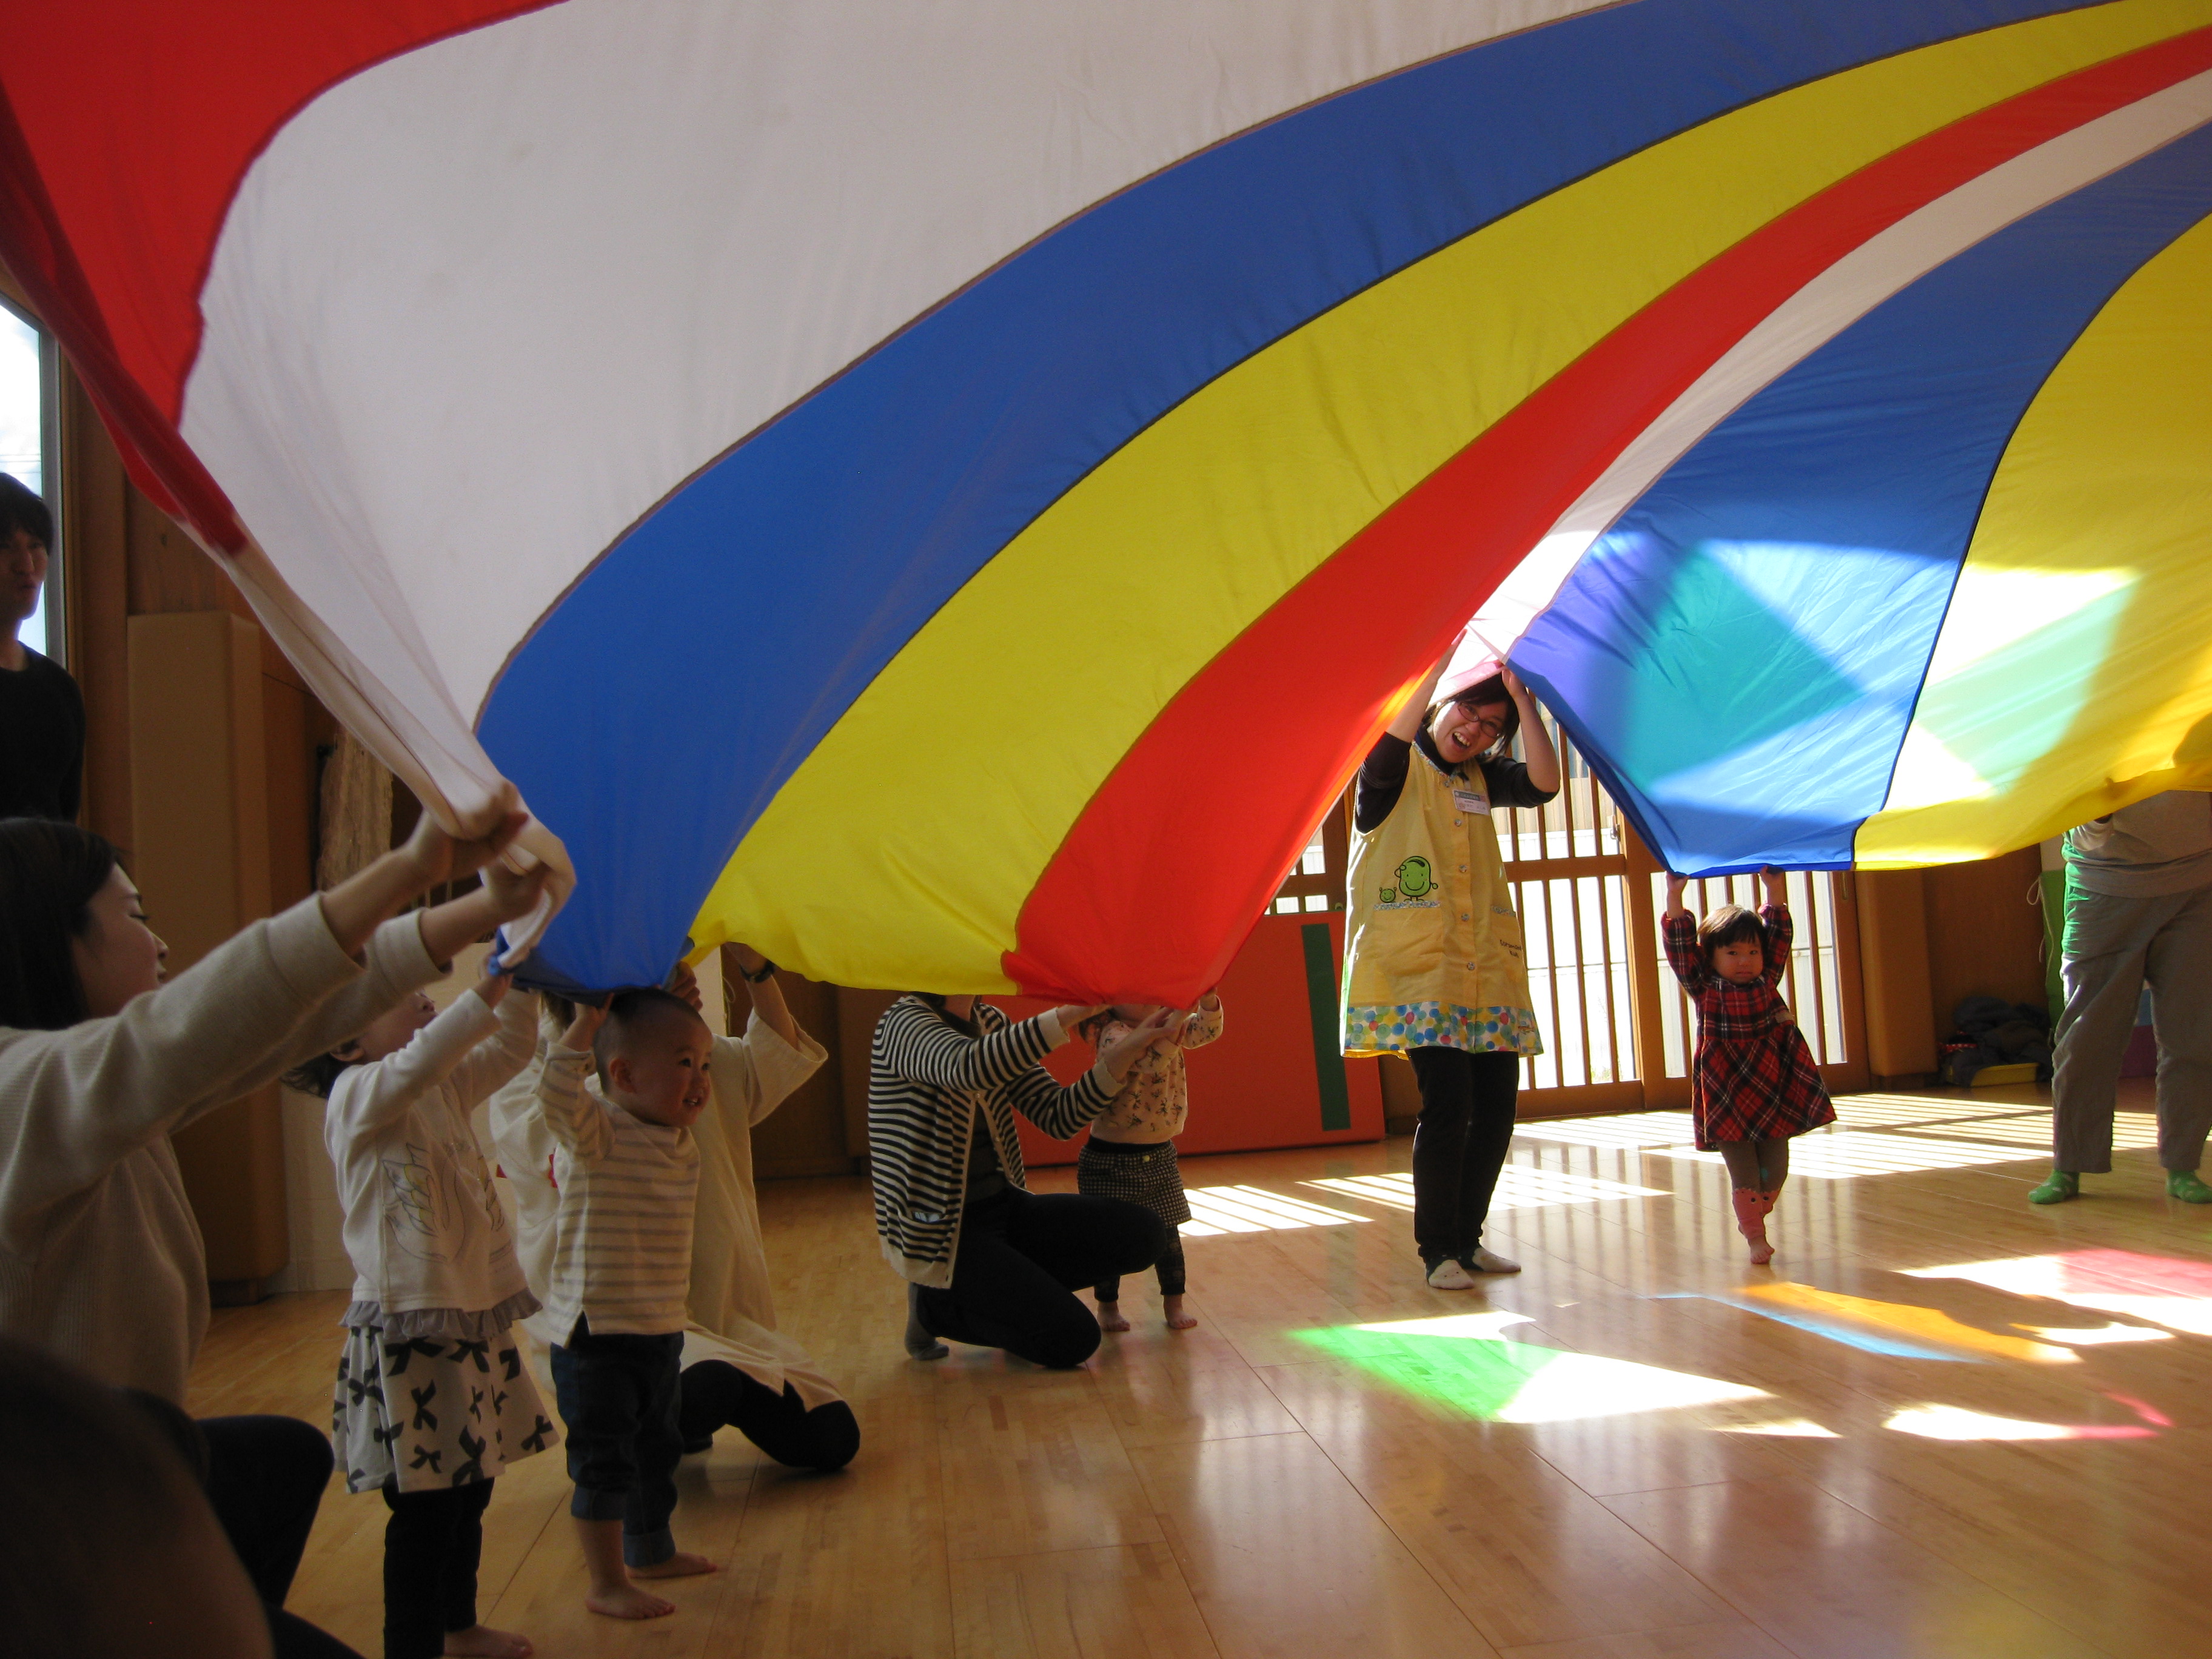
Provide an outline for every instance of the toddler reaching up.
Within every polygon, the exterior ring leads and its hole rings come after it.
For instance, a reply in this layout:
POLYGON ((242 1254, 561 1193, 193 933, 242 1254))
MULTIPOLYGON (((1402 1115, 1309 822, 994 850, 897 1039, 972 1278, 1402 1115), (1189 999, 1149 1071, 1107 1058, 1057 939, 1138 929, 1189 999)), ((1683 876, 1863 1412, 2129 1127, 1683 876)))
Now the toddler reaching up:
MULTIPOLYGON (((1139 1054, 1110 1104, 1092 1123, 1078 1161, 1078 1190, 1084 1195, 1118 1198, 1150 1210, 1170 1227, 1170 1244, 1156 1263, 1165 1322, 1171 1329, 1190 1329, 1197 1322, 1182 1308, 1186 1285, 1183 1251, 1176 1228, 1192 1218, 1181 1181, 1175 1139, 1188 1121, 1188 1085, 1182 1052, 1213 1042, 1223 1031, 1223 1006, 1218 994, 1210 991, 1182 1021, 1172 1042, 1164 1038, 1139 1054)), ((1152 1006, 1121 1005, 1107 1008, 1084 1023, 1081 1031, 1098 1047, 1126 1036, 1163 1011, 1152 1006)), ((1119 1277, 1100 1281, 1095 1291, 1100 1327, 1112 1333, 1130 1328, 1118 1307, 1119 1277)))
POLYGON ((350 1492, 380 1491, 388 1510, 384 1563, 385 1659, 431 1659, 441 1655, 526 1659, 533 1650, 526 1638, 477 1623, 476 1594, 483 1517, 495 1479, 508 1464, 549 1447, 557 1437, 521 1358, 512 1325, 536 1311, 487 1163, 470 1125, 471 1110, 533 1057, 536 998, 510 994, 507 977, 486 976, 442 1014, 419 992, 382 1015, 357 1036, 289 1076, 288 1082, 326 1097, 325 1141, 337 1170, 345 1246, 356 1273, 334 1397, 332 1431, 350 1492))
POLYGON ((1755 1265, 1769 1262, 1774 1253, 1765 1227, 1789 1172, 1789 1139, 1834 1121, 1835 1115, 1813 1056, 1778 988, 1790 959, 1793 932, 1784 874, 1770 867, 1760 872, 1767 903, 1757 915, 1732 903, 1714 910, 1699 923, 1680 902, 1688 878, 1669 873, 1662 929, 1669 964, 1697 1010, 1698 1029, 1691 1073, 1692 1119, 1699 1150, 1719 1150, 1731 1177, 1735 1215, 1755 1265))

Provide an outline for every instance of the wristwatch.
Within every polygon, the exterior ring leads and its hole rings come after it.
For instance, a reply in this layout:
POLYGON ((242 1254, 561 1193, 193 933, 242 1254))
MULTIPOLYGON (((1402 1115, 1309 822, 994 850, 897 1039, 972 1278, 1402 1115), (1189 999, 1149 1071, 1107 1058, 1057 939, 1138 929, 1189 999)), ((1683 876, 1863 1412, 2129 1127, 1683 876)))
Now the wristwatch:
POLYGON ((766 981, 778 971, 776 964, 763 956, 762 967, 758 972, 746 972, 741 969, 742 975, 748 982, 756 984, 766 981))

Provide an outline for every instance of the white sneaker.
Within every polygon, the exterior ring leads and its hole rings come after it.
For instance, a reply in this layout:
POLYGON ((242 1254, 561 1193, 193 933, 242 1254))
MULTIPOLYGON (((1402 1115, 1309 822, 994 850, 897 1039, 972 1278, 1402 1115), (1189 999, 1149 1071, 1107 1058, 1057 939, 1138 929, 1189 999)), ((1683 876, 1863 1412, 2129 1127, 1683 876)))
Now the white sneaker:
POLYGON ((1522 1270, 1519 1262, 1498 1255, 1484 1247, 1478 1247, 1474 1255, 1472 1267, 1477 1273, 1500 1274, 1517 1273, 1522 1270))
POLYGON ((1427 1275, 1426 1282, 1430 1287, 1445 1291, 1459 1291, 1474 1288, 1477 1282, 1456 1259, 1445 1258, 1436 1264, 1427 1275))

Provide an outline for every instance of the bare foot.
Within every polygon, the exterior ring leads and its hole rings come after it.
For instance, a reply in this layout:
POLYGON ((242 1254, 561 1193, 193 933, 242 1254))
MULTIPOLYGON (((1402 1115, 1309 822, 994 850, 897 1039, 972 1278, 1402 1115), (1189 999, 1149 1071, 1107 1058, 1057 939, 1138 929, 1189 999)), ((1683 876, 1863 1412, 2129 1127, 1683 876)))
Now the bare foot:
POLYGON ((679 1551, 664 1561, 650 1566, 629 1568, 629 1571, 635 1578, 659 1579, 713 1573, 719 1570, 716 1564, 706 1557, 679 1551))
POLYGON ((677 1609, 675 1604, 626 1583, 602 1589, 595 1588, 586 1593, 586 1604, 589 1610, 611 1618, 630 1620, 645 1620, 672 1615, 677 1609))
POLYGON ((1182 1330, 1194 1328, 1198 1322, 1194 1316, 1184 1311, 1182 1296, 1163 1297, 1163 1309, 1166 1324, 1171 1329, 1182 1330))
POLYGON ((527 1638, 517 1633, 495 1629, 480 1624, 465 1630, 445 1633, 443 1652, 450 1659, 531 1659, 535 1649, 527 1638))
POLYGON ((1117 1302, 1099 1302, 1097 1305, 1097 1321, 1102 1330, 1109 1333, 1127 1332, 1131 1328, 1129 1322, 1120 1311, 1117 1302))

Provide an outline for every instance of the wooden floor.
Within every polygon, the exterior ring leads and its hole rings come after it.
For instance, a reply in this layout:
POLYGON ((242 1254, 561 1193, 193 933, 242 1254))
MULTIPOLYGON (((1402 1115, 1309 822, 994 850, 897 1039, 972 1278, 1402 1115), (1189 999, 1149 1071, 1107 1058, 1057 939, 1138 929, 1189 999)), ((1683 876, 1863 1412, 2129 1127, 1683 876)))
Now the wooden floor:
MULTIPOLYGON (((621 1626, 585 1613, 559 1456, 536 1458, 501 1481, 488 1518, 483 1615, 533 1636, 542 1655, 1481 1656, 1577 1659, 2172 1655, 2211 1652, 2212 1215, 2165 1200, 2144 1118, 2124 1116, 2116 1170, 2072 1206, 2031 1208, 2049 1121, 2032 1091, 1847 1100, 1843 1127, 1797 1143, 1800 1170, 1772 1225, 1781 1251, 1771 1271, 1742 1266, 1717 1163, 1686 1156, 1686 1119, 1669 1113, 1528 1126, 1502 1188, 1491 1237, 1528 1270, 1458 1296, 1427 1290, 1409 1241, 1407 1143, 1189 1160, 1185 1176, 1204 1218, 1188 1247, 1196 1331, 1164 1332, 1151 1285, 1124 1301, 1139 1324, 1077 1373, 1048 1373, 977 1350, 916 1365, 898 1347, 902 1287, 879 1260, 860 1182, 776 1182, 761 1194, 784 1322, 848 1389, 865 1433, 859 1460, 840 1476, 800 1476, 766 1463, 732 1431, 683 1470, 678 1537, 724 1570, 669 1589, 680 1613, 653 1626, 621 1626)), ((220 1316, 197 1376, 195 1409, 325 1414, 343 1296, 295 1297, 220 1316)), ((292 1606, 372 1656, 378 1651, 381 1504, 337 1486, 327 1498, 292 1606)))

